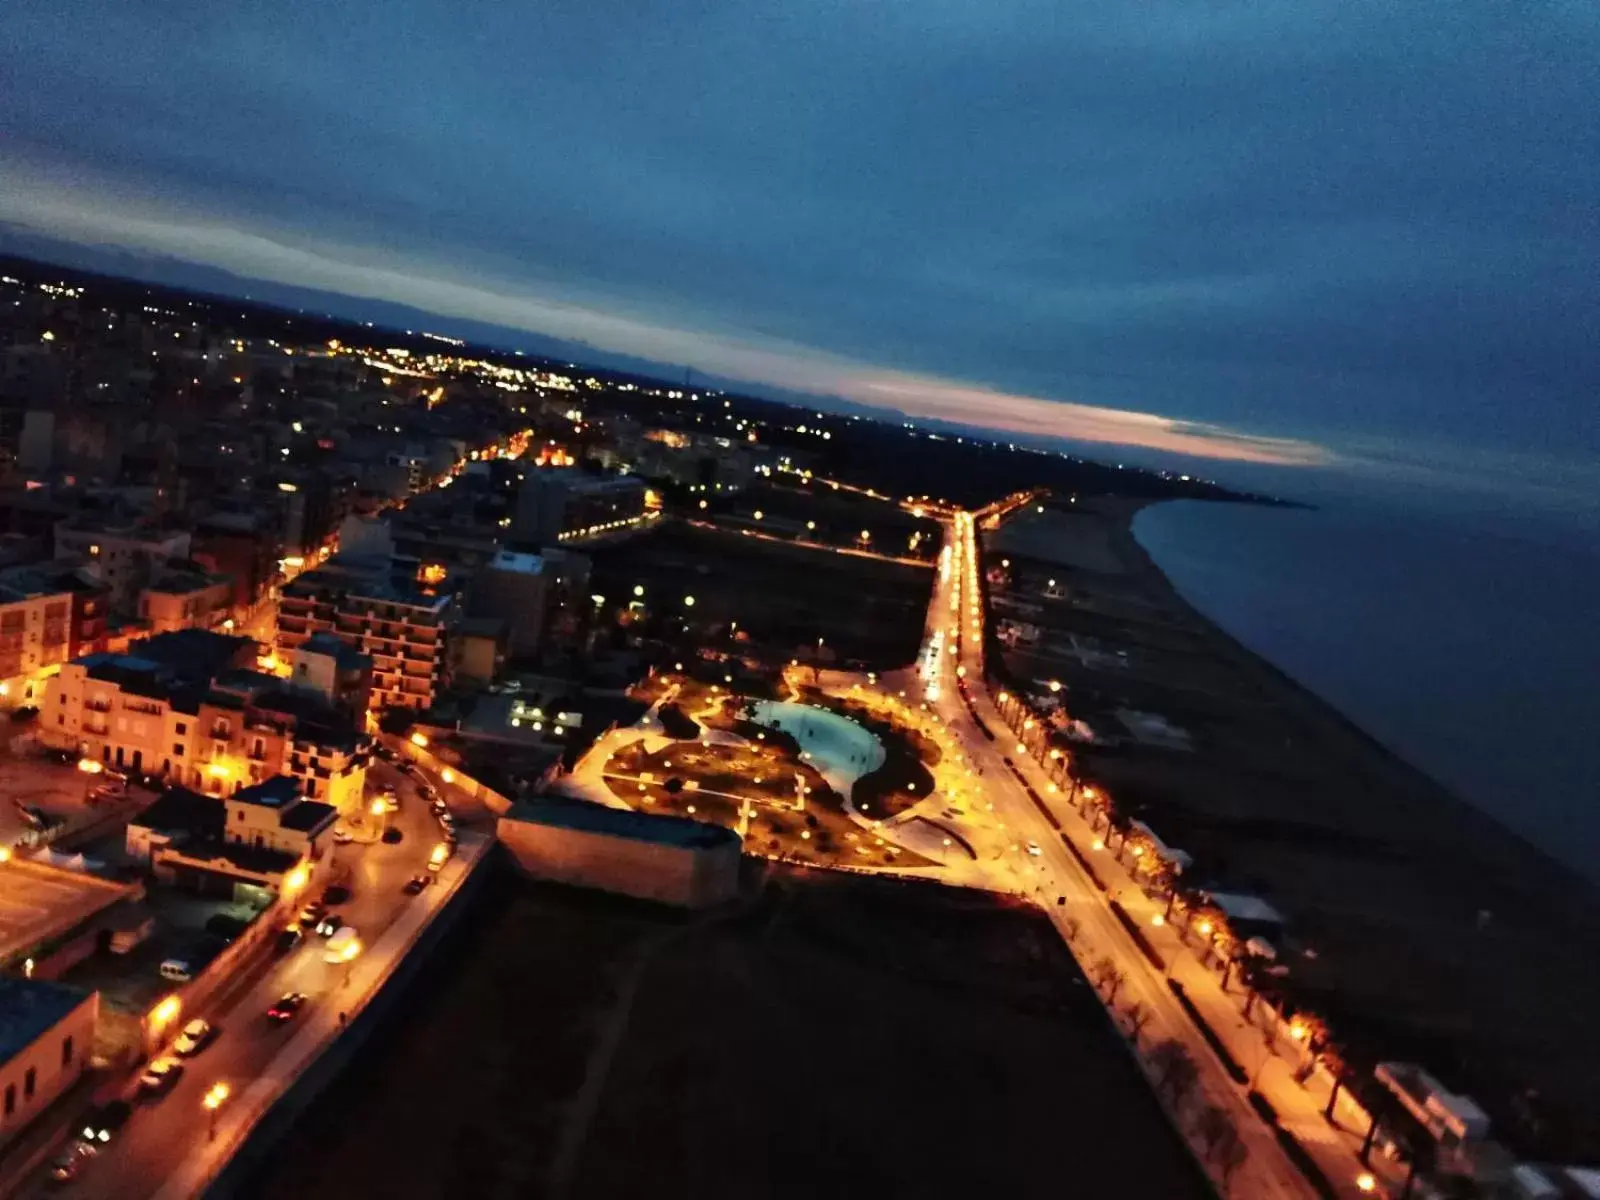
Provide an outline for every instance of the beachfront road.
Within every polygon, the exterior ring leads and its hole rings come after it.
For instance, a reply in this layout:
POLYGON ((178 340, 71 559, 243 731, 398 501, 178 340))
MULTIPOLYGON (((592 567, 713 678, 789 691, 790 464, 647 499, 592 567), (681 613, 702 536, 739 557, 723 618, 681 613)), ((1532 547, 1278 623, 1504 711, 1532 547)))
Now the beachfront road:
MULTIPOLYGON (((940 633, 944 652, 932 656, 933 669, 918 679, 931 708, 960 741, 971 763, 981 771, 985 794, 1008 829, 1020 839, 1035 842, 1040 852, 1031 859, 1031 881, 1035 896, 1065 936, 1069 917, 1080 922, 1074 949, 1082 962, 1109 956, 1126 977, 1118 998, 1122 1007, 1137 1000, 1153 1015, 1143 1034, 1145 1046, 1169 1037, 1185 1045, 1199 1070, 1199 1097, 1229 1114, 1249 1154, 1232 1181, 1230 1194, 1257 1197, 1310 1197, 1314 1191, 1254 1111, 1167 987, 1166 977, 1147 960, 1109 908, 1108 899, 1091 882, 1003 760, 1016 748, 982 686, 982 607, 978 592, 975 521, 960 513, 945 525, 949 554, 941 563, 929 609, 928 634, 940 633), (997 736, 994 742, 982 735, 957 686, 960 667, 979 717, 997 736)), ((995 888, 1015 888, 1015 874, 1008 864, 1006 876, 994 879, 995 888)))

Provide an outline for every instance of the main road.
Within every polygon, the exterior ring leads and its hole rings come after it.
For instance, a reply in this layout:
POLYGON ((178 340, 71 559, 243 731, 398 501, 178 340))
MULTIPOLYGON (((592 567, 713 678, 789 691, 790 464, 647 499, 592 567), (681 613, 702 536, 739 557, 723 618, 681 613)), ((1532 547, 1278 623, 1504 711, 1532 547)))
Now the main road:
MULTIPOLYGON (((226 1084, 234 1098, 259 1077, 315 1010, 342 1011, 350 967, 324 962, 324 940, 312 933, 298 948, 245 975, 216 1001, 171 1022, 172 1035, 192 1017, 204 1017, 219 1030, 209 1046, 184 1062, 184 1075, 161 1097, 134 1101, 134 1115, 73 1186, 75 1194, 113 1200, 144 1200, 158 1193, 188 1155, 207 1140, 209 1115, 201 1100, 214 1083, 226 1084), (308 1002, 292 1020, 281 1025, 269 1021, 264 1013, 283 994, 295 991, 306 994, 308 1002)), ((440 835, 437 822, 409 779, 387 764, 375 763, 367 776, 371 784, 395 783, 401 799, 399 811, 386 819, 403 834, 398 844, 356 842, 337 848, 335 865, 350 891, 350 901, 333 907, 370 948, 407 907, 433 898, 405 896, 405 880, 422 871, 440 835)), ((23 1194, 50 1195, 47 1171, 40 1169, 29 1182, 23 1194)))
MULTIPOLYGON (((1173 1038, 1188 1050, 1199 1071, 1198 1097, 1228 1113, 1249 1155, 1231 1179, 1231 1194, 1255 1197, 1309 1197, 1316 1194, 1225 1069, 1169 988, 1165 975, 1152 966, 1109 907, 1110 896, 1094 886, 1012 771, 1014 743, 1007 739, 1005 724, 983 688, 983 605, 979 588, 976 531, 979 522, 1028 501, 1016 498, 978 514, 958 512, 946 521, 946 549, 937 572, 918 675, 925 701, 947 729, 954 734, 983 779, 985 794, 997 815, 1019 839, 1034 843, 1032 890, 1075 952, 1093 960, 1109 956, 1126 978, 1117 998, 1124 1005, 1138 1001, 1151 1016, 1143 1035, 1147 1043, 1173 1038), (1003 740, 992 741, 978 728, 980 720, 1003 740), (1067 936, 1072 920, 1077 923, 1074 937, 1067 936)), ((1015 879, 996 874, 995 887, 1015 890, 1015 879)), ((1350 1195, 1359 1195, 1352 1178, 1350 1195)), ((1037 792, 1045 792, 1042 774, 1037 792)))

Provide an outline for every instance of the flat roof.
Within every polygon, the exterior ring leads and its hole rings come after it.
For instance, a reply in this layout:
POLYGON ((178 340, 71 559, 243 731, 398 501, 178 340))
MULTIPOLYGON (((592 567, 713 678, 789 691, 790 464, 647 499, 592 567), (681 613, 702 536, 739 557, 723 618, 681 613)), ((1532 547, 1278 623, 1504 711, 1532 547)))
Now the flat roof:
POLYGON ((334 807, 319 801, 306 799, 293 806, 280 818, 280 827, 306 833, 311 833, 337 818, 338 810, 334 807))
POLYGON ((0 1064, 6 1063, 26 1049, 83 1003, 93 993, 51 981, 0 976, 0 1064))
POLYGON ((652 814, 616 808, 561 797, 543 797, 514 805, 508 819, 688 848, 706 847, 740 840, 737 834, 727 828, 682 817, 652 814))
POLYGON ((234 802, 252 804, 273 809, 285 808, 300 799, 299 784, 294 778, 284 775, 277 775, 257 784, 239 789, 229 799, 234 802))
POLYGON ((29 859, 14 857, 0 868, 0 966, 7 965, 42 944, 66 933, 123 899, 140 894, 140 884, 119 884, 88 874, 62 869, 29 859))

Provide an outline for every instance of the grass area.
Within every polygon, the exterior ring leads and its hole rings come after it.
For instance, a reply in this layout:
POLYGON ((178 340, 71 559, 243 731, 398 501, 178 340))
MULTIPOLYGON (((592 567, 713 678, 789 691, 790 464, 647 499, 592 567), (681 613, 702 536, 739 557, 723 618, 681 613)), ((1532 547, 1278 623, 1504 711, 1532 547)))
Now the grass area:
POLYGON ((882 716, 865 703, 827 694, 816 688, 803 688, 802 699, 805 703, 827 708, 851 719, 870 731, 884 747, 886 758, 880 767, 857 781, 852 791, 852 800, 860 811, 885 819, 898 815, 925 799, 934 789, 935 781, 932 769, 938 765, 942 755, 937 743, 915 730, 882 716))
POLYGON ((693 1196, 815 1200, 819 1196, 1007 1195, 1024 1199, 1072 1194, 1190 1199, 1208 1195, 1065 951, 1041 915, 973 892, 866 877, 781 869, 753 906, 721 917, 692 919, 608 897, 501 876, 384 1028, 293 1130, 251 1184, 257 1200, 552 1195, 551 1165, 570 1149, 569 1199, 693 1196), (614 1013, 628 1016, 587 1126, 574 1122, 574 1100, 614 1013), (630 979, 637 985, 628 1009, 617 1004, 630 979))
POLYGON ((689 740, 699 738, 700 726, 691 718, 684 711, 677 703, 669 703, 662 706, 657 712, 666 736, 681 740, 689 740))

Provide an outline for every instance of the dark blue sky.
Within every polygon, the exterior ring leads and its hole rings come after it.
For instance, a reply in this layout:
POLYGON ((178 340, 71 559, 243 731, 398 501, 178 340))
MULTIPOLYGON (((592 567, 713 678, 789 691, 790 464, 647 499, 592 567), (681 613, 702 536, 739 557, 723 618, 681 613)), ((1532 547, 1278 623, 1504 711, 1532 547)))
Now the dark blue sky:
POLYGON ((140 251, 547 333, 742 378, 1036 433, 1211 455, 1477 475, 1488 487, 1536 485, 1592 501, 1600 452, 1600 6, 1578 0, 1453 0, 1448 6, 1304 0, 1283 4, 1028 0, 728 0, 231 4, 174 0, 13 0, 0 7, 0 222, 31 233, 140 251))

